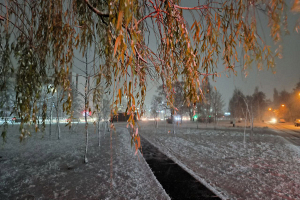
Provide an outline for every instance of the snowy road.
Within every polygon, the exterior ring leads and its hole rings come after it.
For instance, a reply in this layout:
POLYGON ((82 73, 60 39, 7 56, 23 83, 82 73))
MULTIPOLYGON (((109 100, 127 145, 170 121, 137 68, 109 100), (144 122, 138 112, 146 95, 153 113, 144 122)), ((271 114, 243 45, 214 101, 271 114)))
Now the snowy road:
POLYGON ((293 123, 292 122, 288 122, 286 123, 268 124, 269 129, 270 128, 278 134, 283 137, 290 142, 295 145, 299 147, 300 147, 300 127, 295 127, 293 123))

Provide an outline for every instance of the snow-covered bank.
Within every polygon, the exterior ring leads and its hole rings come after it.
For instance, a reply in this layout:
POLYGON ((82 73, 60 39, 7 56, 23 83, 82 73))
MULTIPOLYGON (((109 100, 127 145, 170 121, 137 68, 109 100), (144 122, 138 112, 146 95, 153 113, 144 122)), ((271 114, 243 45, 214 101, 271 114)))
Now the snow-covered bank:
POLYGON ((53 129, 52 137, 50 139, 47 133, 34 133, 25 142, 19 143, 19 126, 15 125, 9 128, 7 143, 1 146, 0 153, 0 199, 105 199, 170 199, 154 176, 151 170, 141 155, 138 157, 134 155, 134 149, 131 149, 130 136, 125 128, 117 128, 117 132, 110 134, 108 131, 104 136, 102 131, 101 147, 96 146, 98 141, 96 131, 93 125, 90 125, 89 133, 90 131, 88 155, 89 163, 83 165, 84 141, 84 125, 78 125, 76 133, 70 133, 67 126, 62 128, 62 138, 58 141, 53 129))
POLYGON ((275 136, 266 130, 262 130, 258 133, 251 134, 246 134, 246 144, 243 143, 243 132, 239 132, 234 130, 207 130, 178 126, 174 136, 170 125, 166 128, 163 126, 156 130, 152 125, 141 123, 140 134, 176 162, 192 174, 201 181, 205 181, 210 186, 220 193, 223 198, 236 199, 300 199, 300 157, 295 148, 291 148, 291 144, 284 140, 279 136, 275 136))

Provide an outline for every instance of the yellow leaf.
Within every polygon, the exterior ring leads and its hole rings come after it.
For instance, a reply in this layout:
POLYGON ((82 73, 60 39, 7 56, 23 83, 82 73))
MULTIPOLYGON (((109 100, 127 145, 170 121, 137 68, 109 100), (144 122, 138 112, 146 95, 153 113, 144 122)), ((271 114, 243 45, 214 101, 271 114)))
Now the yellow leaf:
POLYGON ((115 56, 117 48, 119 44, 121 39, 121 35, 119 35, 116 40, 114 50, 114 56, 115 56))
POLYGON ((236 54, 235 53, 235 58, 238 63, 239 61, 236 54))
POLYGON ((123 11, 120 11, 118 16, 117 29, 120 29, 122 23, 123 15, 123 11))
POLYGON ((129 94, 131 94, 131 80, 129 83, 129 94))
MULTIPOLYGON (((129 115, 132 109, 132 107, 130 107, 127 113, 127 115, 129 115)), ((128 120, 129 122, 131 119, 131 115, 128 120)))
POLYGON ((298 0, 294 0, 293 6, 292 6, 291 10, 294 12, 299 12, 300 10, 300 1, 298 0))
POLYGON ((135 105, 135 99, 133 95, 132 96, 133 105, 135 105))
POLYGON ((196 19, 195 21, 191 27, 192 30, 193 28, 197 22, 196 19))
POLYGON ((122 92, 120 88, 119 90, 119 97, 120 103, 121 105, 122 92))
POLYGON ((218 15, 218 32, 221 24, 221 22, 220 17, 218 15))
POLYGON ((140 138, 138 135, 137 140, 138 144, 138 148, 140 148, 141 147, 140 138))

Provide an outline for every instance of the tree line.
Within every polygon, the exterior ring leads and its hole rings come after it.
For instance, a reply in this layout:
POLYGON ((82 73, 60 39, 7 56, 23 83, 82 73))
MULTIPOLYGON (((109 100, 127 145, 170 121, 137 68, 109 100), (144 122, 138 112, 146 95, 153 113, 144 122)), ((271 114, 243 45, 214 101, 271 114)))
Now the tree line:
POLYGON ((299 120, 300 116, 300 80, 290 92, 289 92, 285 90, 279 91, 275 88, 274 87, 273 97, 273 101, 270 105, 270 109, 271 107, 274 114, 278 119, 282 118, 288 121, 292 121, 298 118, 299 120))
POLYGON ((264 121, 269 121, 273 118, 279 119, 283 119, 286 121, 292 121, 300 117, 299 113, 300 109, 300 80, 295 86, 291 92, 284 90, 279 92, 276 88, 274 88, 273 95, 273 101, 266 98, 266 94, 258 89, 258 87, 256 87, 252 95, 244 95, 240 89, 235 89, 231 98, 229 102, 229 107, 228 109, 231 114, 231 118, 247 118, 250 122, 255 121, 259 122, 264 121))
POLYGON ((217 118, 223 117, 223 109, 225 104, 220 93, 217 89, 212 87, 209 81, 209 79, 205 79, 202 84, 201 90, 197 93, 202 93, 200 101, 192 105, 188 105, 185 98, 184 82, 180 81, 174 83, 173 87, 175 96, 174 97, 173 107, 167 104, 167 99, 168 97, 165 92, 164 94, 163 85, 160 85, 157 90, 158 95, 154 95, 152 99, 151 106, 151 113, 153 117, 157 117, 159 111, 164 111, 165 115, 167 109, 171 116, 166 116, 171 118, 174 122, 174 115, 180 116, 182 122, 183 116, 188 116, 190 121, 195 121, 208 122, 217 121, 217 118))

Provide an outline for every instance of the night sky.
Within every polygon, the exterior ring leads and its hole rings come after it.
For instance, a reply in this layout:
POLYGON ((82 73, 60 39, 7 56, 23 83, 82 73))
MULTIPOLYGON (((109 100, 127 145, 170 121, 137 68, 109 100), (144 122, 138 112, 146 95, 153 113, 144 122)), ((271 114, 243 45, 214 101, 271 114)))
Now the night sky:
MULTIPOLYGON (((240 67, 236 67, 237 76, 231 74, 228 79, 224 74, 217 78, 215 78, 215 82, 211 84, 216 87, 221 94, 225 104, 224 111, 227 111, 229 100, 231 97, 235 88, 240 88, 245 95, 249 95, 253 94, 255 87, 258 86, 259 90, 265 92, 267 99, 273 100, 273 91, 275 87, 279 92, 283 90, 290 92, 292 91, 298 81, 300 81, 300 30, 298 34, 294 30, 295 25, 300 16, 288 12, 288 28, 290 32, 290 35, 286 35, 282 37, 282 41, 280 43, 283 47, 283 58, 281 59, 275 58, 276 66, 273 70, 269 69, 269 71, 265 65, 264 70, 260 71, 254 66, 248 70, 248 75, 246 78, 240 67), (274 74, 273 71, 277 73, 274 74)), ((271 47, 275 51, 274 42, 269 38, 270 32, 269 28, 266 28, 267 24, 267 20, 262 17, 261 15, 260 20, 257 24, 257 28, 271 47), (260 27, 263 27, 264 33, 262 33, 260 27)), ((146 104, 150 105, 152 97, 156 92, 156 88, 157 84, 153 83, 149 83, 147 91, 146 104)), ((197 1, 182 1, 182 6, 197 6, 197 1)), ((189 14, 185 11, 184 16, 190 25, 191 18, 189 14)), ((224 71, 224 67, 220 64, 218 67, 218 72, 224 71)))
MULTIPOLYGON (((267 70, 266 65, 262 71, 258 71, 255 66, 248 70, 248 75, 246 78, 240 67, 236 67, 237 77, 232 74, 228 78, 223 74, 219 77, 214 79, 216 80, 211 84, 216 87, 221 94, 225 104, 224 111, 227 111, 229 100, 231 97, 235 88, 240 88, 245 95, 249 95, 253 94, 255 87, 258 86, 260 91, 263 91, 266 95, 267 99, 273 100, 273 91, 275 87, 279 92, 283 90, 290 92, 292 91, 298 81, 300 81, 300 30, 298 34, 294 30, 295 22, 300 18, 300 14, 296 15, 288 11, 288 27, 290 31, 290 35, 283 36, 281 43, 283 47, 283 59, 276 59, 276 66, 273 70, 275 74, 271 70, 267 70)), ((257 29, 271 47, 271 49, 275 50, 273 41, 269 37, 271 31, 267 27, 267 20, 261 15, 260 20, 257 24, 257 29), (264 33, 260 32, 263 28, 264 33)), ((148 80, 146 100, 145 104, 150 107, 152 98, 156 93, 156 89, 159 84, 157 81, 153 82, 148 80)), ((83 74, 78 68, 84 69, 84 63, 78 62, 75 58, 74 63, 73 71, 80 74, 83 74)), ((196 6, 198 1, 182 1, 182 6, 187 6, 189 7, 196 6)), ((184 17, 190 26, 193 22, 189 12, 184 12, 184 17)), ((152 50, 157 48, 154 37, 150 36, 150 40, 149 45, 152 50)), ((218 72, 224 71, 224 68, 221 63, 218 67, 218 72)), ((79 82, 81 82, 80 89, 83 90, 84 79, 80 78, 79 82)), ((88 55, 88 61, 92 61, 93 50, 88 55)), ((81 55, 76 53, 77 57, 83 60, 85 60, 81 55)))

